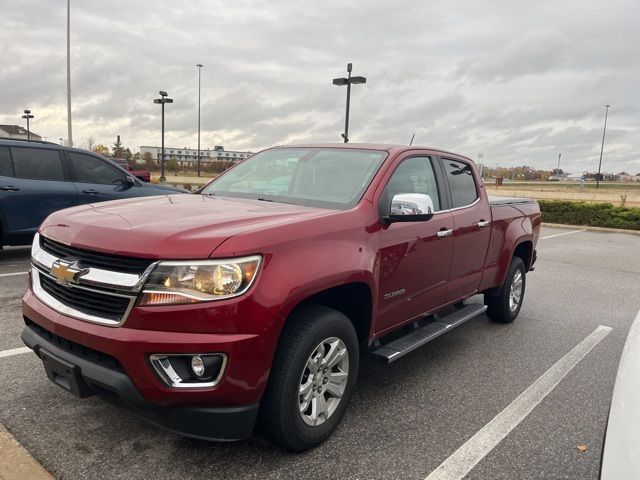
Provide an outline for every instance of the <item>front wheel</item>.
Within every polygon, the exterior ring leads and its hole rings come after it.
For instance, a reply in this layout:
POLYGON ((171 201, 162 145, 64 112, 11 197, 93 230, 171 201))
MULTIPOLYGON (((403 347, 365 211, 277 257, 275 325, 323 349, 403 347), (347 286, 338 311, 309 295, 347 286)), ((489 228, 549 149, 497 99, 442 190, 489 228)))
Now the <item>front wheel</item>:
POLYGON ((487 315, 492 320, 502 323, 510 323, 517 317, 521 308, 524 296, 526 283, 526 271, 524 263, 520 257, 513 257, 510 264, 505 280, 498 295, 484 294, 485 304, 488 306, 487 315))
POLYGON ((329 437, 338 425, 351 397, 357 376, 359 361, 358 340, 352 323, 340 312, 322 306, 310 305, 301 308, 289 319, 281 338, 271 371, 269 383, 261 407, 261 422, 269 436, 279 445, 295 451, 302 451, 314 447, 329 437))

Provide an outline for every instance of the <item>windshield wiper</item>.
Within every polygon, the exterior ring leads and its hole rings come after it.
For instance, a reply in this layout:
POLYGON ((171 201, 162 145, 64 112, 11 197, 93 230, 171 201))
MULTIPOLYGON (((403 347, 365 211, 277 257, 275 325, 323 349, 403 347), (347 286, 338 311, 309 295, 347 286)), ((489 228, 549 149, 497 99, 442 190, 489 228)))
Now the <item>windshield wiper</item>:
POLYGON ((274 202, 274 200, 266 198, 262 196, 259 196, 258 195, 257 200, 262 201, 270 202, 274 202))

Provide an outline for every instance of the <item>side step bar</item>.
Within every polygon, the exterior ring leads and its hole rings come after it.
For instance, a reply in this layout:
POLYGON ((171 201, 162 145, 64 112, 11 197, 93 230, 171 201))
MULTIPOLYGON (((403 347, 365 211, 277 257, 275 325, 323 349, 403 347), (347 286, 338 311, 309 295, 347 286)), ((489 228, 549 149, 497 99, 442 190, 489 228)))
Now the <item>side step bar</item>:
POLYGON ((372 351, 373 355, 390 363, 456 327, 475 317, 484 313, 487 309, 487 305, 475 304, 471 304, 456 310, 451 313, 425 325, 417 328, 409 333, 388 343, 383 345, 372 351))

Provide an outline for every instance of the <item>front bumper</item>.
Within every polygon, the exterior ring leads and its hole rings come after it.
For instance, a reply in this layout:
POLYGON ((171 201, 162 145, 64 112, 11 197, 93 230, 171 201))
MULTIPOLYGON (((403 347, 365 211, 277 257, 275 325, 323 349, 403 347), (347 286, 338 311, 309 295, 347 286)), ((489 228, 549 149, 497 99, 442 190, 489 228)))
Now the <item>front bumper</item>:
POLYGON ((150 402, 142 396, 118 360, 111 356, 83 346, 52 333, 37 324, 27 320, 27 324, 22 334, 22 341, 40 357, 42 350, 76 367, 86 392, 99 394, 108 401, 125 407, 148 422, 186 436, 208 440, 229 441, 245 439, 251 436, 257 416, 259 407, 258 403, 240 406, 211 407, 205 406, 161 406, 150 402))

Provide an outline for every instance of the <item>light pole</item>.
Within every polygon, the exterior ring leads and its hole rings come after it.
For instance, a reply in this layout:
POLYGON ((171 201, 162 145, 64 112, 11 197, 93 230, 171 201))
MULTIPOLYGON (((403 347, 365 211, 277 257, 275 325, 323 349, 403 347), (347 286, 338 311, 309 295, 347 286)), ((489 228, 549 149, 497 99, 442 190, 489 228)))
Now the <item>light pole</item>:
POLYGON ((27 109, 24 110, 24 115, 22 115, 22 118, 27 120, 27 140, 30 140, 30 131, 29 120, 35 117, 31 114, 31 110, 27 109))
POLYGON ((67 0, 67 107, 68 127, 68 131, 67 146, 73 146, 72 133, 72 125, 71 102, 71 85, 70 62, 70 0, 67 0))
POLYGON ((361 76, 351 77, 352 68, 352 64, 348 62, 347 68, 348 76, 345 78, 337 78, 333 79, 333 84, 337 86, 347 86, 346 110, 345 125, 345 131, 342 135, 345 144, 349 141, 348 135, 349 121, 350 99, 351 84, 362 84, 366 83, 366 78, 361 76))
POLYGON ((201 69, 203 66, 201 63, 197 64, 198 70, 198 143, 197 170, 198 178, 201 174, 200 166, 201 158, 201 147, 200 143, 201 137, 201 117, 200 113, 201 91, 201 69))
POLYGON ((600 178, 602 161, 603 152, 606 130, 607 120, 608 114, 608 110, 610 106, 608 103, 606 106, 605 104, 605 116, 603 133, 601 149, 599 163, 598 173, 596 179, 596 189, 600 188, 599 187, 600 178))
POLYGON ((166 103, 173 103, 173 99, 167 98, 167 92, 163 91, 159 91, 160 98, 154 99, 154 103, 161 104, 161 115, 162 119, 161 124, 161 171, 160 182, 165 184, 166 180, 164 173, 165 163, 164 133, 164 120, 165 116, 164 112, 166 103))

